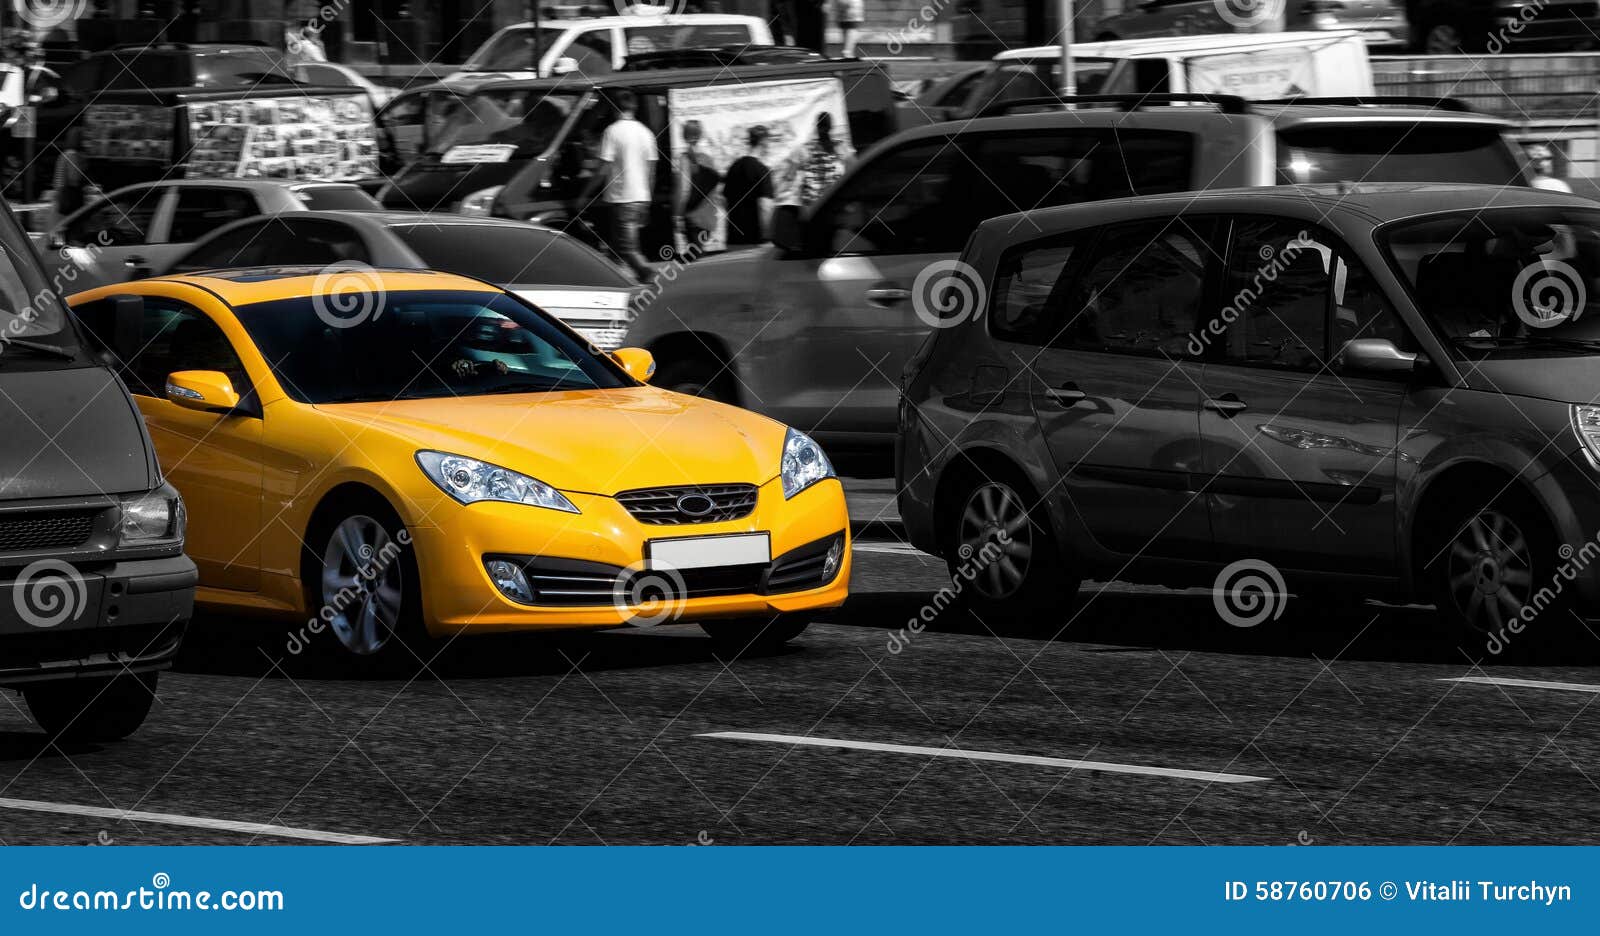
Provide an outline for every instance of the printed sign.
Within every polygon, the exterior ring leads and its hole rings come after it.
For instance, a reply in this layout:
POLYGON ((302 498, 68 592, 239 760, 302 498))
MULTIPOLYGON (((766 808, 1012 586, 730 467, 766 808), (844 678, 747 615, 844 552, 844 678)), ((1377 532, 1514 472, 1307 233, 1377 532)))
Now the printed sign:
POLYGON ((516 148, 513 144, 469 144, 453 146, 440 157, 441 163, 501 163, 509 161, 516 148))
POLYGON ((377 175, 378 168, 370 105, 362 96, 268 97, 199 102, 187 105, 191 147, 185 161, 188 177, 221 177, 348 181, 377 175))
POLYGON ((1305 48, 1253 51, 1192 58, 1187 62, 1190 91, 1198 93, 1230 94, 1252 99, 1273 99, 1309 93, 1315 89, 1312 50, 1305 48))

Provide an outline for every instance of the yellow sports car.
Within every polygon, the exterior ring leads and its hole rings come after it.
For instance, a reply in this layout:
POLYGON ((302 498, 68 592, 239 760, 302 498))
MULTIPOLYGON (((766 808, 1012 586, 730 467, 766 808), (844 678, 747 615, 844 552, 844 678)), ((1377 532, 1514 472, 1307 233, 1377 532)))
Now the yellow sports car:
POLYGON ((712 636, 744 647, 782 644, 805 628, 803 612, 842 604, 849 576, 849 527, 842 488, 822 450, 804 434, 742 409, 646 386, 654 366, 648 353, 631 348, 604 355, 556 320, 502 289, 453 275, 350 268, 273 267, 204 272, 105 287, 72 297, 75 313, 119 366, 146 420, 167 477, 183 495, 189 514, 187 550, 200 569, 197 602, 214 610, 261 612, 306 620, 297 637, 364 657, 402 657, 424 639, 467 632, 699 622, 712 636))

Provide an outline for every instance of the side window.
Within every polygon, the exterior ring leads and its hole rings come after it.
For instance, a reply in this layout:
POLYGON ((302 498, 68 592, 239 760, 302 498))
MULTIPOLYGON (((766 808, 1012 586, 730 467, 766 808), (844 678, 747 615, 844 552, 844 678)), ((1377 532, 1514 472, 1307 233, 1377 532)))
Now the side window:
POLYGON ((1313 371, 1322 369, 1327 358, 1329 309, 1335 272, 1336 249, 1328 239, 1302 223, 1285 219, 1244 218, 1235 220, 1219 317, 1228 324, 1223 356, 1231 362, 1313 371))
POLYGON ((1004 340, 1038 344, 1046 338, 1045 326, 1055 318, 1048 311, 1059 307, 1067 270, 1078 251, 1077 239, 1065 240, 1054 238, 1049 241, 1008 251, 1000 260, 991 307, 990 328, 993 335, 1004 340))
POLYGON ((563 54, 576 62, 578 74, 593 77, 611 74, 614 70, 613 49, 611 38, 611 31, 608 27, 603 29, 591 30, 578 34, 563 54))
POLYGON ((961 187, 978 217, 1113 198, 1191 190, 1190 173, 1194 143, 1191 134, 1166 131, 1106 131, 1097 129, 1062 133, 1036 133, 1028 135, 991 135, 978 139, 972 150, 973 184, 961 187))
MULTIPOLYGON (((119 371, 133 394, 164 399, 166 380, 170 373, 183 370, 213 370, 225 373, 241 396, 251 388, 244 368, 227 337, 212 319, 188 304, 161 297, 146 297, 144 315, 134 349, 118 349, 119 371)), ((109 301, 77 309, 80 319, 102 345, 112 346, 114 325, 110 317, 113 311, 109 301)))
POLYGON ((100 201, 97 206, 80 216, 65 229, 63 236, 66 245, 81 247, 101 243, 102 234, 108 246, 131 246, 145 243, 150 226, 165 190, 157 187, 143 187, 100 201))
POLYGON ((384 162, 383 171, 393 174, 419 157, 425 148, 424 119, 426 95, 419 93, 399 95, 382 109, 375 119, 380 157, 384 162))
POLYGON ((1173 358, 1188 356, 1212 255, 1209 220, 1173 218, 1120 225, 1104 229, 1087 264, 1072 279, 1056 321, 1050 325, 1052 344, 1080 349, 1158 355, 1173 358))
POLYGON ((344 261, 370 262, 371 256, 359 234, 351 227, 335 221, 319 220, 281 220, 268 226, 273 242, 268 249, 272 264, 295 265, 303 264, 320 265, 344 261))
POLYGON ((245 191, 204 186, 181 186, 168 238, 170 243, 186 243, 194 241, 223 225, 260 213, 253 196, 245 191))
POLYGON ((245 225, 222 234, 192 249, 173 266, 172 272, 181 273, 220 268, 257 265, 263 261, 265 246, 262 239, 265 225, 260 223, 245 225))
POLYGON ((1334 260, 1333 292, 1332 349, 1336 355, 1346 342, 1360 338, 1371 338, 1389 340, 1402 350, 1411 350, 1411 341, 1404 325, 1380 288, 1360 261, 1342 252, 1334 260))
POLYGON ((812 224, 813 248, 823 253, 863 255, 960 251, 971 227, 953 201, 952 183, 964 159, 949 141, 941 138, 909 144, 860 168, 819 211, 812 224))

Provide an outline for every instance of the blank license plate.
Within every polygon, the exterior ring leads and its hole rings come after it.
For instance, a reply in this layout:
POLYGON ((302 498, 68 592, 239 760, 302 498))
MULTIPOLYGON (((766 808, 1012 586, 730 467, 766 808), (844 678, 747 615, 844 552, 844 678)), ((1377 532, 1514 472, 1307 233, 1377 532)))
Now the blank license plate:
POLYGON ((770 535, 764 533, 660 539, 650 541, 645 549, 648 565, 653 568, 687 569, 769 563, 770 559, 770 535))

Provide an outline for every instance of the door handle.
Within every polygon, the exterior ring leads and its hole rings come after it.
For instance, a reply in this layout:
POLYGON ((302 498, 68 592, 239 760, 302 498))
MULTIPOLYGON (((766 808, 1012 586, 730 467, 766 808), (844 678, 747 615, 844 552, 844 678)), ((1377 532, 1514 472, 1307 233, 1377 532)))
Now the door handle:
POLYGON ((865 295, 868 302, 874 305, 883 306, 888 306, 911 299, 911 290, 895 287, 877 287, 868 289, 865 295))
POLYGON ((1049 388, 1045 389, 1045 395, 1061 406, 1068 407, 1087 398, 1087 394, 1079 389, 1074 383, 1069 382, 1058 388, 1049 388))
POLYGON ((1209 398, 1204 401, 1203 408, 1216 412, 1225 418, 1229 418, 1247 409, 1247 404, 1230 393, 1214 399, 1209 398))

